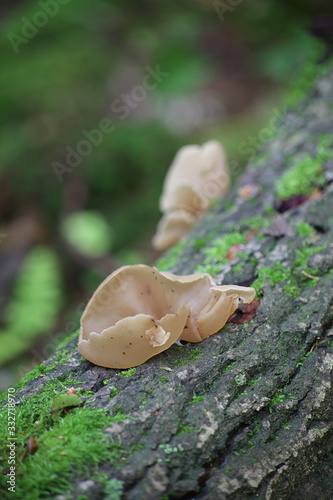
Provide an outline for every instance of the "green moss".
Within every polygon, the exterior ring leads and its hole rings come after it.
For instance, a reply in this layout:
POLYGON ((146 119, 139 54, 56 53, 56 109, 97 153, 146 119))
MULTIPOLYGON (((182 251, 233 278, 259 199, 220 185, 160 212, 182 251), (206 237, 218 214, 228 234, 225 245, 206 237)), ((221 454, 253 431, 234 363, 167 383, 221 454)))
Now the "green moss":
POLYGON ((165 253, 155 264, 157 268, 161 271, 165 271, 173 267, 178 263, 179 259, 179 258, 187 243, 187 241, 183 240, 182 240, 165 253))
POLYGON ((225 373, 229 371, 234 367, 235 363, 235 362, 231 364, 226 367, 222 372, 223 373, 225 373))
POLYGON ((192 405, 204 400, 204 396, 200 395, 202 396, 197 396, 195 392, 194 391, 191 401, 190 400, 189 405, 192 405))
POLYGON ((303 238, 309 237, 309 236, 314 234, 314 229, 309 224, 305 222, 301 222, 301 223, 295 225, 295 227, 299 235, 303 238))
POLYGON ((74 338, 79 336, 79 329, 77 329, 66 337, 57 345, 57 349, 64 347, 68 342, 74 338))
POLYGON ((110 399, 112 399, 119 394, 123 392, 125 391, 119 390, 117 390, 116 387, 112 386, 110 388, 110 399))
MULTIPOLYGON (((182 366, 191 362, 197 359, 197 358, 200 353, 200 352, 199 348, 194 348, 196 349, 191 350, 188 357, 185 358, 179 361, 180 360, 176 360, 175 363, 176 366, 182 366)), ((185 347, 181 348, 184 352, 185 347)))
POLYGON ((105 482, 104 491, 105 496, 105 500, 121 500, 121 498, 123 494, 124 482, 118 480, 114 478, 112 478, 112 479, 105 482))
POLYGON ((271 400, 269 407, 269 411, 272 412, 273 407, 277 405, 278 404, 283 402, 287 396, 284 394, 283 389, 279 389, 274 395, 271 400))
POLYGON ((296 364, 296 368, 297 367, 303 366, 303 364, 306 358, 307 358, 313 354, 313 352, 309 351, 307 354, 301 357, 299 362, 296 364))
POLYGON ((236 274, 238 273, 245 268, 249 266, 256 268, 259 262, 259 259, 252 257, 249 258, 247 254, 245 253, 241 253, 241 252, 237 254, 237 258, 244 258, 237 265, 233 267, 233 273, 236 274))
POLYGON ((293 264, 293 267, 283 266, 281 262, 277 261, 273 267, 267 267, 257 270, 257 279, 252 284, 252 286, 256 291, 259 296, 267 281, 272 287, 280 283, 286 282, 284 289, 287 296, 297 297, 300 293, 300 289, 305 286, 316 286, 316 280, 309 278, 302 273, 302 271, 314 275, 318 275, 318 270, 309 268, 308 266, 308 262, 311 256, 326 249, 326 245, 315 247, 310 246, 305 242, 303 242, 301 249, 295 249, 295 253, 296 257, 293 264))
POLYGON ((208 264, 199 264, 195 267, 194 272, 197 273, 207 273, 211 275, 212 276, 214 276, 221 270, 222 264, 214 264, 216 265, 208 264))
POLYGON ((57 366, 63 364, 66 360, 69 354, 69 351, 65 349, 61 349, 54 355, 52 359, 52 363, 46 366, 44 363, 39 364, 32 370, 25 375, 18 383, 16 387, 19 388, 24 387, 28 382, 37 378, 42 375, 48 374, 50 372, 57 366))
POLYGON ((178 427, 177 437, 178 436, 179 436, 186 433, 199 433, 202 431, 198 430, 197 430, 190 426, 181 424, 179 422, 178 427))
POLYGON ((258 270, 256 279, 251 286, 256 290, 257 294, 264 286, 267 281, 269 282, 270 286, 274 286, 280 283, 289 279, 291 275, 291 271, 289 267, 284 267, 280 261, 277 261, 274 266, 270 267, 266 267, 258 270))
POLYGON ((279 389, 279 391, 278 389, 272 398, 269 407, 269 411, 272 412, 273 407, 280 403, 282 403, 286 398, 293 399, 298 399, 289 394, 286 395, 283 388, 279 389))
POLYGON ((323 163, 328 160, 332 158, 333 154, 332 153, 332 149, 333 135, 331 134, 323 134, 319 140, 317 144, 316 150, 317 158, 321 160, 323 163))
POLYGON ((248 443, 247 441, 248 448, 253 448, 255 445, 253 441, 253 438, 259 433, 260 429, 260 421, 256 419, 254 419, 253 422, 252 427, 247 433, 248 439, 248 443))
POLYGON ((123 378, 127 378, 135 374, 136 373, 136 369, 135 367, 121 372, 120 373, 121 377, 123 378))
POLYGON ((261 215, 258 215, 248 219, 242 220, 239 223, 240 226, 246 226, 249 230, 254 231, 259 231, 263 229, 264 228, 268 228, 271 224, 271 218, 265 217, 261 215))
POLYGON ((325 178, 321 170, 322 165, 319 161, 307 155, 304 158, 292 167, 287 170, 276 182, 275 186, 276 190, 276 195, 281 199, 285 200, 297 195, 309 196, 316 188, 324 186, 325 182, 325 178))
POLYGON ((194 242, 193 246, 196 251, 197 251, 201 248, 205 246, 207 242, 206 239, 198 237, 194 242))
POLYGON ((321 137, 316 146, 316 156, 312 157, 307 154, 299 162, 292 166, 277 180, 275 185, 276 195, 281 199, 288 199, 296 195, 300 195, 309 196, 316 188, 323 187, 326 181, 322 169, 324 163, 333 157, 332 145, 333 139, 332 134, 326 134, 321 137))
POLYGON ((229 211, 232 210, 233 206, 234 208, 234 202, 230 201, 229 201, 225 203, 225 208, 224 206, 225 211, 229 211))
MULTIPOLYGON (((71 488, 70 477, 74 467, 80 473, 91 465, 96 465, 102 461, 113 461, 119 458, 120 444, 108 441, 103 431, 111 422, 122 420, 127 417, 118 411, 114 416, 110 416, 103 410, 86 407, 76 408, 54 422, 49 412, 50 407, 55 397, 59 395, 59 389, 68 390, 62 383, 56 380, 50 380, 40 393, 32 396, 27 399, 23 398, 16 408, 16 456, 18 461, 22 454, 28 437, 35 437, 38 441, 38 448, 35 454, 27 457, 17 470, 16 493, 12 495, 13 499, 24 498, 28 500, 33 500, 43 495, 48 496, 62 493, 71 488)), ((8 430, 4 424, 0 431, 0 442, 4 444, 0 453, 4 467, 7 461, 8 453, 6 447, 8 430)))
POLYGON ((194 272, 207 272, 213 276, 220 270, 222 266, 228 262, 227 255, 230 247, 236 244, 245 244, 246 240, 245 235, 239 232, 234 232, 227 234, 213 240, 212 247, 206 248, 203 252, 204 257, 203 262, 196 266, 194 272))
POLYGON ((253 386, 261 380, 261 377, 257 378, 259 379, 249 381, 248 384, 249 386, 253 386))

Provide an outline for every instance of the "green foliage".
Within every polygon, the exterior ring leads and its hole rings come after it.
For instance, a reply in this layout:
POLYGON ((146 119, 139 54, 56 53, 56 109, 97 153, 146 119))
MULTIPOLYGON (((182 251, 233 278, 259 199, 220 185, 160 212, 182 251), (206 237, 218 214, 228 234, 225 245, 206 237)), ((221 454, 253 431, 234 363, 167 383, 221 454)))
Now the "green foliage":
POLYGON ((122 494, 123 492, 124 482, 114 478, 108 481, 107 481, 104 488, 105 500, 121 500, 122 494))
POLYGON ((95 211, 89 211, 85 211, 75 212, 69 215, 63 220, 61 228, 62 234, 66 239, 75 249, 78 252, 89 257, 99 257, 105 254, 110 250, 112 242, 112 230, 101 214, 95 211))
POLYGON ((56 256, 53 251, 45 247, 37 247, 31 251, 24 263, 15 285, 12 299, 5 309, 3 317, 5 325, 0 334, 0 364, 9 361, 29 348, 34 339, 51 328, 62 304, 60 274, 56 256))

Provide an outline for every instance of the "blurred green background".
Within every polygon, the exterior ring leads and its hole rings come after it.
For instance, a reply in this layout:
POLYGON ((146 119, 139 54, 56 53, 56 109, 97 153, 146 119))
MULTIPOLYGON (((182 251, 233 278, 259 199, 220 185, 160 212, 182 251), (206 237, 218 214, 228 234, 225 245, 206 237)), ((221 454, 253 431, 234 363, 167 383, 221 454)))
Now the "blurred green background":
POLYGON ((332 10, 327 1, 234 1, 174 0, 167 2, 115 0, 73 0, 5 1, 1 1, 0 149, 0 390, 12 385, 28 371, 52 353, 62 338, 75 330, 84 304, 101 280, 117 266, 141 262, 152 264, 158 255, 150 245, 159 216, 158 202, 165 174, 178 148, 186 144, 216 139, 221 141, 231 159, 244 166, 247 159, 238 146, 241 142, 256 134, 283 101, 295 77, 295 72, 317 48, 319 39, 331 40, 332 10), (146 81, 156 84, 154 90, 142 87, 146 81), (100 132, 101 122, 110 124, 107 132, 100 132), (72 165, 65 159, 70 150, 72 165))

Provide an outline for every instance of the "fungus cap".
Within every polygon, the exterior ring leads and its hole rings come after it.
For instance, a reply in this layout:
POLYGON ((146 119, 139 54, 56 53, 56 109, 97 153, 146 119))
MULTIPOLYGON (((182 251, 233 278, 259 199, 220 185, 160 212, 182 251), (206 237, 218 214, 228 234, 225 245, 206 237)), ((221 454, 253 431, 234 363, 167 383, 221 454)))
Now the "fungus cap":
POLYGON ((188 233, 189 229, 196 223, 199 218, 184 210, 175 210, 175 211, 165 214, 159 222, 154 236, 152 241, 154 248, 161 251, 166 249, 178 242, 184 235, 188 233))
POLYGON ((82 316, 78 348, 83 357, 98 365, 113 368, 130 368, 141 364, 153 356, 167 349, 178 339, 194 342, 199 342, 218 331, 226 322, 229 316, 236 310, 238 301, 251 302, 255 295, 254 289, 234 286, 217 286, 211 276, 202 273, 185 276, 179 276, 166 272, 159 272, 156 268, 143 265, 123 266, 105 279, 92 296, 82 316))
POLYGON ((160 201, 160 207, 162 212, 178 209, 184 209, 192 213, 208 209, 211 203, 225 194, 229 187, 230 180, 227 168, 226 156, 221 144, 216 141, 208 141, 201 146, 193 145, 186 146, 180 149, 176 155, 170 167, 165 179, 163 187, 163 192, 160 201))

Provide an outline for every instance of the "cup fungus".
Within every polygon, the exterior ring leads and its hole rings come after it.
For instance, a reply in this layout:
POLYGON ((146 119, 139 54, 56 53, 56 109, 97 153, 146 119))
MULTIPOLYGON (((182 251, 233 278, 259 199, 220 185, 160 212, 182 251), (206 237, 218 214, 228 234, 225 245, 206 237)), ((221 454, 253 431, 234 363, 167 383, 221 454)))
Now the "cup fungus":
POLYGON ((178 340, 193 342, 199 342, 221 329, 236 309, 240 300, 249 303, 254 299, 255 289, 231 285, 217 286, 211 276, 201 273, 184 276, 179 276, 166 272, 159 272, 157 268, 141 265, 123 266, 107 277, 97 289, 88 303, 82 316, 78 348, 83 357, 98 365, 113 368, 130 368, 141 364, 150 358, 167 349, 178 340))
POLYGON ((176 210, 166 214, 159 221, 156 233, 152 240, 154 248, 158 250, 162 250, 171 246, 178 242, 189 230, 195 223, 197 219, 194 215, 184 210, 176 210))
POLYGON ((192 145, 186 146, 180 149, 169 169, 164 182, 162 195, 160 201, 160 209, 164 214, 152 243, 156 249, 162 250, 172 245, 188 232, 189 228, 206 214, 209 207, 213 201, 223 196, 228 190, 230 181, 227 166, 226 155, 221 145, 215 141, 210 141, 200 146, 192 145), (177 231, 174 230, 177 223, 177 231))

